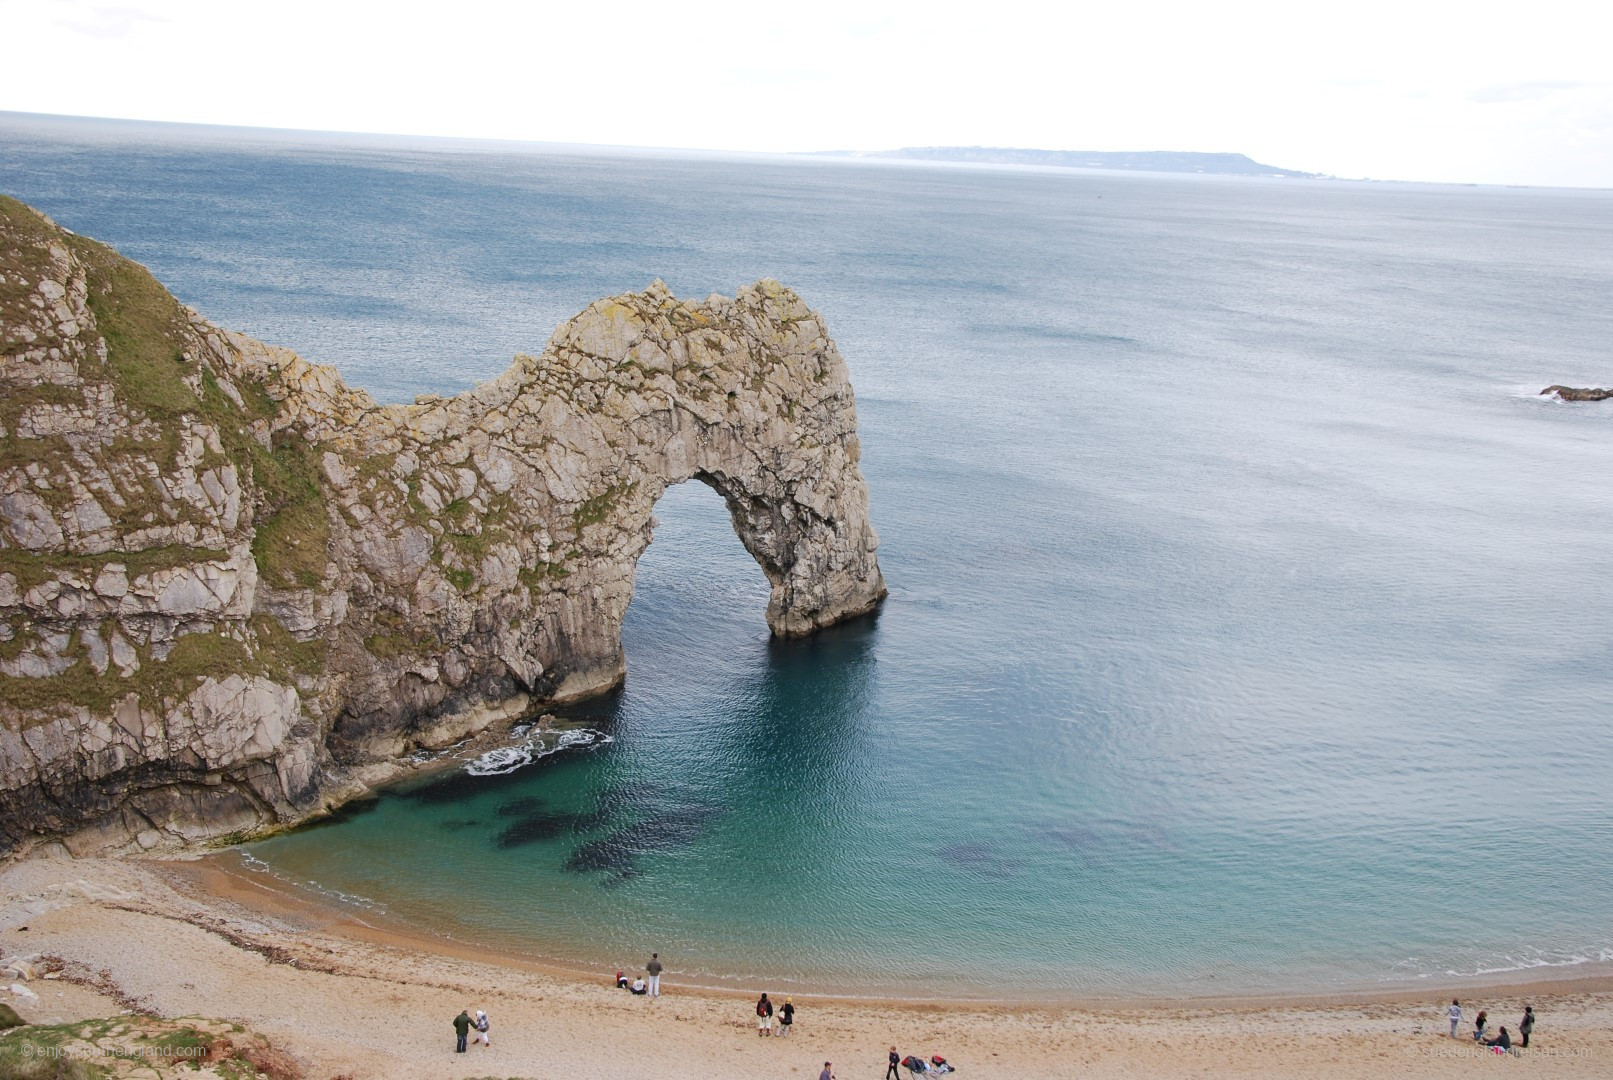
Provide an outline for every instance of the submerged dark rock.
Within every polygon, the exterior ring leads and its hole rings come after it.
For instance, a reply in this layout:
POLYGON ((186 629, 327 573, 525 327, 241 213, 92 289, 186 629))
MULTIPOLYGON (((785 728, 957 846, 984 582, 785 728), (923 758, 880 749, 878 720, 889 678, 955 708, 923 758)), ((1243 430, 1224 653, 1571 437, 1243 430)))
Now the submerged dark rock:
POLYGON ((628 826, 577 847, 563 865, 564 870, 575 873, 602 872, 617 880, 640 874, 639 861, 643 855, 663 853, 693 845, 714 817, 722 813, 716 806, 696 805, 674 809, 628 826))
POLYGON ((1574 388, 1561 385, 1551 385, 1540 392, 1540 396, 1553 395, 1564 401, 1599 401, 1613 397, 1613 389, 1595 388, 1574 388))

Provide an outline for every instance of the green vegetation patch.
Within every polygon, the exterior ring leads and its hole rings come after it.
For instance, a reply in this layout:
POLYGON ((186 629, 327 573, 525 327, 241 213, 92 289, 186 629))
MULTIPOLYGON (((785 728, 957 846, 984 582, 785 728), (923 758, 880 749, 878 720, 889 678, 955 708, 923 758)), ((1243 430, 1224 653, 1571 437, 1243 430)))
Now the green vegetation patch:
POLYGON ((390 611, 378 611, 371 617, 375 632, 363 639, 365 647, 372 655, 382 659, 392 659, 404 656, 416 656, 428 651, 436 650, 439 644, 434 636, 412 631, 402 616, 390 611))
POLYGON ((293 432, 276 435, 271 451, 254 443, 251 457, 254 480, 261 494, 265 511, 257 522, 252 548, 260 572, 269 586, 285 588, 311 588, 319 585, 328 565, 329 524, 318 464, 320 453, 318 447, 293 432))
POLYGON ((636 482, 627 482, 609 485, 604 492, 583 501, 573 510, 572 517, 573 525, 578 534, 587 526, 601 523, 611 516, 621 498, 631 493, 636 487, 636 482))
POLYGON ((219 549, 167 545, 135 551, 115 551, 89 555, 66 555, 50 553, 35 553, 13 548, 0 549, 0 573, 13 573, 21 591, 71 573, 93 581, 108 564, 123 564, 129 581, 155 572, 208 561, 225 561, 229 553, 219 549))
MULTIPOLYGON (((97 1080, 114 1074, 106 1066, 66 1052, 69 1047, 103 1038, 116 1027, 112 1020, 46 1026, 32 1025, 13 1028, 0 1037, 0 1077, 4 1080, 97 1080)), ((10 1006, 0 1006, 8 1012, 10 1006)))
POLYGON ((65 707, 79 706, 104 715, 117 702, 132 692, 149 705, 177 701, 190 694, 202 677, 222 678, 232 674, 267 674, 266 666, 252 658, 241 643, 218 633, 196 633, 179 638, 165 661, 153 660, 147 648, 139 648, 140 669, 128 677, 120 676, 112 666, 105 675, 96 675, 78 633, 73 634, 67 654, 76 656, 76 662, 61 674, 45 678, 16 678, 0 675, 0 702, 25 712, 51 714, 65 707))
POLYGON ((531 568, 522 567, 518 572, 518 578, 533 594, 541 594, 548 591, 549 583, 568 577, 571 572, 562 561, 549 562, 540 560, 531 568))
POLYGON ((253 616, 249 623, 259 644, 258 654, 273 679, 284 684, 293 684, 298 676, 317 677, 325 672, 328 662, 328 644, 321 638, 301 642, 276 619, 267 613, 260 613, 253 616))

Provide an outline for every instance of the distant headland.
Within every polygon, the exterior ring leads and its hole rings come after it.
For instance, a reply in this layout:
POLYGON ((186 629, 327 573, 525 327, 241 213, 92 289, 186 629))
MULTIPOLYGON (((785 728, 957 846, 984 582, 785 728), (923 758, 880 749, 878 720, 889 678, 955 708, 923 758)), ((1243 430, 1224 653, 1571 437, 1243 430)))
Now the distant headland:
POLYGON ((1243 154, 1225 153, 1160 151, 1087 151, 977 147, 915 147, 878 151, 815 151, 816 156, 840 156, 992 164, 1032 165, 1071 168, 1301 178, 1317 178, 1320 174, 1279 168, 1257 162, 1243 154))

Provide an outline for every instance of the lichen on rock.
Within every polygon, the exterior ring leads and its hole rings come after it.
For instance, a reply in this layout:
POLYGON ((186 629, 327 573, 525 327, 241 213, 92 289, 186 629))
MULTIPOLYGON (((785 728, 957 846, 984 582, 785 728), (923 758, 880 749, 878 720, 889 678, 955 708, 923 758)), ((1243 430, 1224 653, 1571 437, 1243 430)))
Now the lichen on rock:
POLYGON ((772 585, 766 618, 775 635, 800 636, 874 608, 883 595, 846 367, 820 319, 790 289, 769 280, 694 304, 674 298, 663 285, 597 302, 556 331, 546 349, 465 394, 381 407, 328 368, 215 325, 176 302, 143 268, 0 197, 0 856, 54 843, 71 852, 165 848, 297 821, 352 796, 400 756, 551 702, 597 694, 625 673, 619 634, 659 497, 670 485, 697 478, 723 495, 737 533, 772 585))

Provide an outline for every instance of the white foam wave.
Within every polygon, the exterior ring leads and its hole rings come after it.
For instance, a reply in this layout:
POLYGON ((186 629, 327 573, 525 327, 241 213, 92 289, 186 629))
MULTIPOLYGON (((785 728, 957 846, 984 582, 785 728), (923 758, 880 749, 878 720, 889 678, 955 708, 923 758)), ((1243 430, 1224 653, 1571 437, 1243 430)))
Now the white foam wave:
POLYGON ((1613 962, 1613 948, 1600 946, 1548 955, 1520 956, 1504 955, 1486 960, 1477 960, 1470 966, 1461 968, 1418 957, 1411 957, 1392 966, 1391 973, 1382 981, 1396 981, 1409 977, 1420 979, 1469 979, 1511 974, 1530 970, 1564 968, 1613 962))
POLYGON ((526 735, 522 742, 488 751, 464 765, 465 773, 477 776, 488 776, 509 773, 562 750, 606 744, 613 741, 610 735, 591 729, 575 729, 556 731, 528 727, 511 730, 513 735, 526 735))
POLYGON ((312 880, 300 880, 287 875, 276 869, 269 863, 242 850, 240 854, 244 868, 250 872, 261 873, 297 888, 312 892, 346 905, 384 914, 387 910, 384 904, 364 896, 329 887, 312 880))

